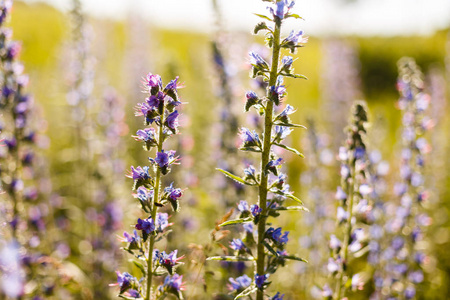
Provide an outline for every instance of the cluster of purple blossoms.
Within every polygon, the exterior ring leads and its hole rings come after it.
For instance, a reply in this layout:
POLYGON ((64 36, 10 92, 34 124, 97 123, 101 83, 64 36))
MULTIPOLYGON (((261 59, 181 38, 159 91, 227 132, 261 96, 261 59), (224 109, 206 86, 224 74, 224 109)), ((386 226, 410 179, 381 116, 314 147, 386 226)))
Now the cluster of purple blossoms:
MULTIPOLYGON (((368 157, 365 143, 367 120, 367 109, 365 103, 361 102, 356 102, 352 108, 352 114, 351 123, 347 128, 347 139, 345 143, 346 146, 339 149, 339 158, 341 162, 340 174, 341 176, 341 186, 337 188, 336 198, 339 202, 336 219, 339 225, 336 235, 331 235, 329 245, 330 251, 332 255, 329 259, 327 266, 328 271, 335 279, 335 286, 334 299, 340 299, 346 296, 348 287, 349 286, 345 283, 349 281, 360 289, 365 283, 360 281, 361 276, 357 271, 349 267, 351 263, 351 258, 359 257, 367 244, 368 230, 364 218, 369 202, 369 195, 373 189, 369 186, 368 175, 368 157)), ((328 298, 334 296, 326 291, 330 288, 327 285, 324 289, 322 294, 326 294, 328 298)))
POLYGON ((383 279, 378 281, 379 288, 384 288, 388 290, 390 296, 411 299, 416 298, 417 288, 424 280, 425 275, 423 269, 425 264, 429 260, 428 256, 419 245, 423 240, 426 227, 431 224, 431 218, 424 212, 423 204, 427 201, 428 193, 425 187, 424 177, 425 155, 432 149, 423 136, 429 128, 430 120, 425 114, 430 100, 429 96, 424 93, 424 85, 421 71, 412 58, 403 58, 398 62, 399 72, 399 79, 397 85, 400 95, 398 106, 402 111, 402 121, 403 125, 402 138, 402 148, 400 164, 400 173, 401 179, 394 187, 394 192, 399 200, 398 205, 392 209, 385 230, 391 236, 390 244, 382 254, 382 257, 386 263, 386 274, 383 279))
POLYGON ((125 232, 122 241, 127 243, 126 251, 132 254, 139 260, 145 259, 145 266, 140 262, 136 262, 140 267, 143 277, 134 288, 130 287, 120 290, 119 296, 123 296, 132 289, 135 296, 147 300, 171 294, 175 295, 178 299, 182 299, 182 276, 175 273, 176 268, 182 263, 178 261, 184 257, 177 258, 177 249, 168 254, 165 251, 161 252, 155 248, 155 243, 167 234, 167 229, 170 225, 168 212, 158 212, 159 209, 166 209, 167 204, 176 212, 179 207, 179 200, 184 192, 179 188, 174 188, 172 182, 168 187, 162 188, 162 176, 168 174, 171 170, 172 165, 176 164, 178 160, 175 151, 163 149, 164 143, 169 137, 178 132, 178 114, 177 108, 182 104, 179 100, 177 90, 180 86, 178 82, 178 77, 163 87, 161 76, 149 73, 144 80, 144 86, 150 96, 142 103, 138 104, 136 115, 145 117, 145 124, 155 126, 142 129, 137 131, 135 139, 144 143, 144 149, 149 151, 156 147, 156 156, 148 158, 152 166, 132 167, 129 176, 134 182, 133 188, 136 192, 133 196, 138 199, 144 212, 149 216, 143 219, 139 218, 135 226, 134 237, 125 232), (153 289, 153 277, 168 274, 161 285, 157 289, 153 289))
MULTIPOLYGON (((273 50, 272 59, 266 60, 256 52, 250 51, 251 77, 261 79, 264 83, 266 95, 262 98, 254 91, 247 92, 245 110, 255 109, 264 122, 262 133, 243 127, 241 131, 242 144, 239 150, 255 152, 260 155, 260 171, 250 164, 245 170, 243 177, 235 176, 232 172, 218 169, 228 177, 241 184, 257 187, 259 195, 258 203, 250 204, 246 201, 241 201, 237 204, 239 213, 236 219, 226 221, 218 226, 225 226, 239 224, 243 225, 242 239, 233 239, 230 244, 230 248, 234 250, 234 256, 225 256, 209 257, 208 260, 241 261, 255 261, 254 278, 252 284, 246 275, 230 280, 232 284, 232 294, 237 298, 256 293, 256 300, 262 300, 269 284, 267 280, 270 275, 275 273, 278 268, 284 266, 287 260, 305 261, 294 255, 289 255, 285 249, 288 238, 288 232, 283 232, 282 228, 266 228, 268 217, 279 217, 281 211, 304 211, 303 203, 290 191, 289 186, 286 182, 286 175, 280 172, 283 160, 272 148, 277 147, 303 156, 298 150, 285 145, 284 141, 295 127, 303 127, 292 122, 288 116, 295 111, 292 106, 286 105, 284 109, 278 109, 287 94, 283 79, 284 77, 305 78, 305 76, 293 73, 292 65, 294 60, 291 56, 280 57, 280 50, 285 49, 289 50, 293 53, 307 41, 302 32, 292 34, 281 40, 281 26, 283 21, 288 18, 301 18, 291 12, 295 1, 277 1, 273 0, 268 8, 270 12, 270 16, 260 16, 266 20, 271 20, 272 27, 263 22, 256 25, 254 32, 267 31, 268 46, 273 50), (287 199, 297 202, 300 206, 286 206, 287 199), (243 280, 245 284, 239 282, 238 278, 243 280)), ((281 299, 284 297, 278 293, 270 299, 281 299)))

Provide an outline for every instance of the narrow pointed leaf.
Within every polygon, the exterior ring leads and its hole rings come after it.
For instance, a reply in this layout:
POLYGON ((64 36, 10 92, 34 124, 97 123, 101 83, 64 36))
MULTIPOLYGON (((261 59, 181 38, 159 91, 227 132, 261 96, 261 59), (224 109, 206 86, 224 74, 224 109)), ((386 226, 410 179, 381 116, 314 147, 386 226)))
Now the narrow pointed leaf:
POLYGON ((277 122, 273 124, 275 125, 289 127, 302 128, 306 129, 308 128, 302 125, 296 124, 287 123, 277 122))
POLYGON ((221 172, 226 176, 234 180, 239 183, 249 185, 254 185, 247 182, 243 179, 229 172, 219 168, 215 169, 221 172))
POLYGON ((305 19, 297 14, 289 14, 285 17, 287 18, 292 17, 298 19, 302 19, 303 20, 305 19))
POLYGON ((256 16, 260 17, 269 21, 274 21, 272 19, 267 16, 261 14, 257 14, 255 13, 256 16))
POLYGON ((302 258, 297 257, 293 255, 286 255, 288 256, 283 256, 283 258, 291 260, 294 260, 303 262, 308 263, 308 261, 302 258))
POLYGON ((130 259, 129 261, 133 263, 137 268, 139 268, 143 275, 146 276, 146 272, 144 267, 143 264, 134 260, 130 259))
POLYGON ((226 221, 220 224, 219 226, 221 227, 231 225, 244 223, 251 222, 253 219, 249 217, 249 218, 242 219, 238 219, 226 221))
POLYGON ((273 255, 278 257, 278 253, 265 241, 262 241, 262 243, 273 255))
POLYGON ((287 207, 279 207, 275 208, 275 210, 280 211, 304 211, 309 212, 309 211, 306 207, 302 206, 291 206, 287 207))
POLYGON ((252 261, 256 260, 252 257, 238 256, 212 256, 214 257, 209 257, 205 260, 216 261, 252 261))
POLYGON ((275 145, 291 152, 292 152, 301 157, 304 158, 304 155, 300 152, 294 148, 284 145, 285 144, 274 143, 274 145, 275 145))

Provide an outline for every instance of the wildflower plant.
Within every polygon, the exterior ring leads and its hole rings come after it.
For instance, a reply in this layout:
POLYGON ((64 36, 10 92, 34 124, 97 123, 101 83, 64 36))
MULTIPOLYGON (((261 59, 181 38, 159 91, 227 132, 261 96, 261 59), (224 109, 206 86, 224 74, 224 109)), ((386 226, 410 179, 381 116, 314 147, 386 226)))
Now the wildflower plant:
MULTIPOLYGON (((295 110, 290 104, 286 105, 280 113, 276 114, 276 109, 281 105, 286 93, 286 88, 283 82, 283 77, 306 78, 305 76, 295 74, 292 65, 294 59, 290 56, 281 57, 281 50, 285 49, 293 53, 307 41, 302 31, 292 31, 287 38, 281 39, 281 27, 284 20, 291 18, 300 19, 298 15, 290 13, 295 1, 270 1, 269 16, 256 14, 264 20, 256 25, 254 33, 262 31, 266 32, 266 39, 268 47, 272 49, 272 64, 267 63, 258 53, 250 52, 250 62, 252 66, 251 77, 256 78, 261 78, 268 83, 265 96, 260 97, 254 91, 249 91, 246 96, 247 100, 244 111, 254 108, 264 120, 264 129, 262 133, 242 127, 241 131, 242 145, 239 150, 258 153, 260 160, 258 169, 251 165, 245 168, 243 178, 224 170, 218 169, 228 177, 242 184, 258 188, 258 203, 250 204, 246 201, 241 201, 238 205, 239 215, 237 219, 226 221, 219 226, 242 224, 245 231, 242 239, 235 239, 229 244, 235 255, 210 257, 209 260, 241 261, 250 261, 254 263, 254 273, 251 284, 246 276, 230 280, 232 291, 236 298, 246 297, 256 292, 256 300, 263 300, 267 289, 270 284, 269 278, 279 267, 284 266, 287 260, 304 260, 286 252, 286 247, 289 232, 268 222, 269 217, 279 217, 281 211, 298 210, 306 210, 300 200, 290 191, 286 176, 281 170, 283 159, 273 152, 273 147, 279 147, 301 156, 300 152, 284 144, 283 141, 291 132, 293 128, 304 126, 293 124, 289 117, 295 110), (286 206, 289 199, 300 204, 297 206, 286 206)), ((283 295, 277 294, 269 299, 282 299, 283 295)))
POLYGON ((399 205, 395 208, 395 213, 386 225, 386 231, 391 233, 390 245, 383 254, 388 262, 386 269, 388 273, 383 283, 390 296, 405 299, 411 299, 416 298, 419 291, 418 287, 424 282, 426 265, 429 260, 429 253, 419 245, 423 244, 427 226, 431 225, 431 220, 425 209, 428 196, 428 192, 425 187, 424 171, 426 154, 432 150, 424 135, 433 123, 430 118, 426 116, 426 111, 430 101, 430 97, 424 91, 423 75, 413 59, 409 58, 403 58, 398 62, 399 74, 397 85, 400 95, 398 106, 402 111, 402 148, 400 164, 400 170, 401 180, 394 187, 394 193, 399 199, 399 205))
POLYGON ((352 108, 352 115, 351 124, 346 128, 347 133, 346 146, 339 149, 339 158, 341 162, 340 174, 341 176, 341 186, 337 188, 336 198, 339 202, 337 209, 337 223, 338 225, 336 235, 330 235, 329 247, 331 254, 327 266, 329 272, 335 279, 335 286, 334 293, 328 285, 324 287, 323 294, 325 299, 341 299, 347 296, 349 286, 354 290, 363 288, 364 282, 364 277, 362 273, 356 273, 349 267, 351 258, 357 258, 364 254, 367 246, 367 229, 364 223, 367 223, 364 217, 367 211, 370 207, 368 200, 371 189, 368 183, 368 160, 365 137, 366 137, 367 117, 367 111, 365 103, 361 102, 356 102, 352 108))
POLYGON ((145 88, 149 95, 144 102, 138 104, 136 115, 144 117, 146 128, 138 130, 134 138, 143 144, 143 148, 147 151, 156 149, 154 157, 149 157, 150 166, 132 168, 128 177, 132 178, 134 182, 133 189, 135 193, 133 194, 146 216, 137 220, 132 233, 124 232, 122 241, 126 244, 123 249, 135 257, 134 263, 140 270, 143 276, 139 280, 127 272, 122 273, 118 272, 118 281, 115 285, 120 286, 119 297, 127 299, 142 298, 146 300, 153 299, 162 299, 169 294, 173 294, 179 299, 183 298, 182 293, 183 287, 182 276, 176 273, 176 269, 181 263, 176 249, 172 252, 160 251, 155 247, 156 243, 164 238, 170 231, 169 214, 158 210, 166 206, 170 206, 174 212, 179 211, 179 200, 184 191, 172 184, 162 187, 162 177, 168 174, 174 165, 178 164, 179 158, 173 150, 164 149, 164 142, 170 137, 178 132, 178 108, 181 104, 177 91, 179 87, 178 77, 170 82, 164 87, 159 75, 149 73, 144 80, 145 88), (162 284, 154 289, 154 276, 166 276, 162 284))

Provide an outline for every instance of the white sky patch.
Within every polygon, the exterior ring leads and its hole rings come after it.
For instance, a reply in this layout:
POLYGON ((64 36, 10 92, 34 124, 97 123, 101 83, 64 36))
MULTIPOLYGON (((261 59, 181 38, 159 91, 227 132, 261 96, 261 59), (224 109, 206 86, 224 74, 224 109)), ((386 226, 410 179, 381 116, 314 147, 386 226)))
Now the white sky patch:
MULTIPOLYGON (((307 20, 296 26, 302 28, 310 35, 327 35, 346 34, 369 35, 398 35, 429 34, 438 29, 450 27, 450 0, 358 0, 346 4, 341 0, 298 0, 293 10, 307 20)), ((201 31, 210 31, 214 29, 214 14, 211 0, 82 0, 86 12, 97 17, 122 19, 134 13, 139 14, 155 26, 177 29, 201 31)), ((218 0, 222 9, 222 13, 229 29, 246 30, 251 30, 259 19, 252 13, 267 13, 268 3, 257 0, 218 0)), ((71 0, 25 0, 25 2, 47 2, 64 11, 68 10, 71 5, 71 0)))

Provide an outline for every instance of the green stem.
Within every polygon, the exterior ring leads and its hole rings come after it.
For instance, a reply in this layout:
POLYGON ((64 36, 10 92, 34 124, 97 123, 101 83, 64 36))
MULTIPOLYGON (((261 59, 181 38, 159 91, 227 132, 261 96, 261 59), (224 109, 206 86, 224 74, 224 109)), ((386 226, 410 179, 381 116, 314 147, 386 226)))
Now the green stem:
MULTIPOLYGON (((269 161, 271 149, 271 137, 273 122, 273 112, 274 102, 269 100, 265 112, 265 121, 263 137, 263 147, 261 155, 261 179, 259 187, 259 206, 262 210, 261 215, 262 216, 258 224, 258 239, 257 254, 256 273, 259 275, 264 275, 265 273, 264 267, 265 263, 265 251, 263 243, 265 232, 267 213, 268 176, 265 173, 265 168, 269 161)), ((280 52, 280 38, 281 20, 277 18, 275 20, 275 28, 273 36, 273 42, 272 65, 269 80, 269 87, 276 84, 278 73, 278 67, 280 52)), ((257 293, 257 300, 263 300, 264 292, 258 288, 257 293)))
MULTIPOLYGON (((153 272, 152 268, 154 244, 155 244, 155 234, 151 234, 149 242, 148 247, 147 274, 147 284, 146 295, 145 300, 150 300, 152 286, 153 272)), ((152 206, 151 217, 155 223, 157 209, 156 202, 159 198, 160 187, 161 177, 161 172, 159 166, 156 169, 156 174, 154 190, 154 196, 152 206)), ((164 119, 165 105, 162 111, 163 111, 160 118, 160 122, 158 140, 158 148, 157 152, 161 152, 163 144, 163 128, 165 120, 164 119)))
POLYGON ((351 167, 351 181, 348 188, 349 202, 347 207, 348 217, 346 224, 346 232, 344 238, 342 252, 342 260, 341 269, 339 272, 336 290, 337 290, 335 300, 340 300, 342 296, 343 279, 345 274, 344 265, 347 264, 348 256, 348 248, 351 235, 352 227, 351 221, 353 216, 354 193, 356 173, 355 160, 353 157, 353 161, 351 167))

